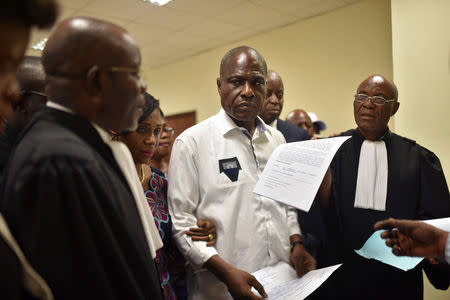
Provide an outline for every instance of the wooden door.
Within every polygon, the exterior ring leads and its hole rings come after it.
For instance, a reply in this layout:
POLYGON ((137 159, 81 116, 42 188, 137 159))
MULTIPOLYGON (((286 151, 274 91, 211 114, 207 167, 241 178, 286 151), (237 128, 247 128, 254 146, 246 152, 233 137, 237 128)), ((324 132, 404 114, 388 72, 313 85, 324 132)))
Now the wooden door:
POLYGON ((196 124, 196 114, 195 110, 190 112, 182 113, 181 114, 169 115, 166 116, 167 119, 169 124, 174 130, 173 140, 175 140, 177 136, 181 133, 186 129, 196 124))

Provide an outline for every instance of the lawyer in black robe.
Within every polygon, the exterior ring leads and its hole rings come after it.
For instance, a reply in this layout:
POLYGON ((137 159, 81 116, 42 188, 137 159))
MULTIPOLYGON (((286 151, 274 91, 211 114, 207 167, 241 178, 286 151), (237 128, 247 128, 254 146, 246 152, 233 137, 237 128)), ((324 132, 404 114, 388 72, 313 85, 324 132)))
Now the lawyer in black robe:
POLYGON ((375 299, 422 299, 423 291, 422 268, 424 268, 431 282, 437 287, 447 289, 450 279, 447 265, 432 265, 426 260, 410 271, 404 271, 377 261, 364 259, 355 253, 353 249, 360 249, 374 231, 373 226, 377 221, 392 217, 402 219, 430 219, 450 216, 450 202, 448 188, 439 159, 431 152, 411 140, 397 135, 388 131, 381 140, 385 141, 388 157, 388 180, 386 204, 386 211, 379 211, 354 207, 356 183, 360 151, 364 139, 357 129, 342 133, 343 136, 352 136, 338 151, 331 165, 333 179, 331 207, 326 218, 331 242, 330 255, 335 257, 337 262, 345 263, 321 289, 327 291, 326 295, 340 296, 353 299, 360 297, 375 299))
POLYGON ((147 244, 139 215, 129 187, 110 150, 90 123, 81 117, 47 107, 23 134, 9 164, 8 173, 3 199, 7 199, 2 209, 14 235, 30 262, 47 281, 57 299, 161 299, 158 275, 147 244))
POLYGON ((319 299, 423 299, 422 267, 425 270, 430 280, 436 287, 445 289, 449 286, 448 264, 431 265, 426 259, 414 269, 406 272, 375 260, 364 259, 353 251, 360 248, 373 233, 373 225, 378 221, 392 217, 402 219, 430 219, 450 216, 450 201, 448 188, 439 159, 431 152, 413 141, 390 132, 387 126, 390 117, 395 114, 399 106, 397 101, 398 93, 394 84, 383 76, 375 75, 366 79, 359 85, 354 103, 355 118, 358 128, 340 134, 344 136, 351 136, 337 152, 330 167, 332 180, 330 192, 329 209, 322 210, 330 244, 328 255, 343 264, 310 298, 319 299), (366 140, 371 141, 384 141, 387 158, 387 187, 385 199, 385 210, 368 209, 355 207, 355 198, 362 143, 366 140))

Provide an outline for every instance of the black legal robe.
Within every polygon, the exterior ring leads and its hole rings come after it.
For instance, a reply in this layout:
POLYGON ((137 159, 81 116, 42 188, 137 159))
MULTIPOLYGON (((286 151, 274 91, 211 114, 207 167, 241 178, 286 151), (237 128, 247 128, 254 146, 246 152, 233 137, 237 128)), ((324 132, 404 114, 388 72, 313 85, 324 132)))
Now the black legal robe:
POLYGON ((448 187, 438 158, 431 152, 410 140, 392 133, 388 130, 382 139, 386 144, 388 163, 388 179, 386 205, 386 211, 379 211, 354 207, 354 203, 360 151, 364 139, 358 130, 351 130, 340 134, 344 136, 353 136, 340 147, 332 162, 331 169, 333 178, 331 208, 323 212, 330 245, 328 255, 334 257, 335 262, 342 262, 343 266, 334 273, 323 286, 312 295, 311 299, 423 299, 422 267, 424 267, 431 282, 437 287, 446 289, 450 282, 450 275, 448 264, 434 266, 425 261, 412 270, 406 272, 374 260, 365 259, 355 253, 353 249, 360 249, 368 238, 374 233, 373 226, 377 221, 392 217, 402 219, 428 219, 450 217, 450 200, 448 187))
POLYGON ((91 124, 83 118, 50 108, 45 108, 21 136, 6 170, 7 174, 2 191, 2 212, 29 262, 46 281, 57 299, 162 299, 158 275, 146 241, 140 218, 132 194, 126 181, 114 159, 111 151, 91 124))

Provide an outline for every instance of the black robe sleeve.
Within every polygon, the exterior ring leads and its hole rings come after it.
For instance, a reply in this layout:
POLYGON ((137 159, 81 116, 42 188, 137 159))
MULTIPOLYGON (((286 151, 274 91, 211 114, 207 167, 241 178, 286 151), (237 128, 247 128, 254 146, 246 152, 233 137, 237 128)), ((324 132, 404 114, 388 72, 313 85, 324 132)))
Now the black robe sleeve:
POLYGON ((120 205, 120 193, 114 189, 115 183, 109 182, 99 168, 82 161, 65 158, 46 159, 39 164, 24 168, 15 179, 10 193, 4 210, 6 219, 10 222, 12 231, 30 262, 48 283, 56 299, 160 299, 159 282, 155 267, 145 243, 138 243, 128 228, 137 225, 127 222, 127 208, 120 205))

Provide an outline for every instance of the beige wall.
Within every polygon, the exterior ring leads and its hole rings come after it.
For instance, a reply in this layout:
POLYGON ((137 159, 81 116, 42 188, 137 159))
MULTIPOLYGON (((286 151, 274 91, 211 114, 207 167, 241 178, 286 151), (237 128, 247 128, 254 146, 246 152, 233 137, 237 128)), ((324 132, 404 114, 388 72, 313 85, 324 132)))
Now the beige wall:
POLYGON ((352 98, 359 82, 372 73, 381 73, 392 79, 392 56, 390 10, 390 2, 386 0, 370 0, 359 2, 330 13, 319 16, 268 32, 234 44, 227 45, 181 61, 152 70, 142 70, 150 92, 162 101, 162 107, 168 114, 197 110, 198 122, 217 112, 220 107, 215 80, 218 75, 219 63, 225 52, 235 46, 246 45, 256 48, 266 59, 269 67, 279 72, 283 79, 285 87, 285 107, 282 114, 282 119, 293 108, 302 108, 314 112, 327 123, 329 129, 325 133, 339 132, 355 127, 352 110, 352 98))
POLYGON ((450 120, 450 0, 431 0, 427 1, 415 0, 392 0, 392 14, 393 24, 392 28, 394 72, 394 78, 400 92, 400 109, 396 119, 396 131, 417 141, 437 154, 440 158, 448 179, 448 168, 450 164, 450 120))
MULTIPOLYGON (((416 140, 422 145, 436 153, 441 160, 447 179, 449 174, 448 169, 450 162, 450 104, 450 1, 446 0, 392 0, 392 27, 394 79, 400 91, 399 100, 401 104, 399 112, 396 118, 396 132, 416 140)), ((425 286, 425 299, 450 299, 450 291, 444 291, 436 290, 427 282, 425 286)))

